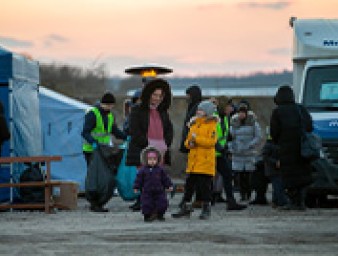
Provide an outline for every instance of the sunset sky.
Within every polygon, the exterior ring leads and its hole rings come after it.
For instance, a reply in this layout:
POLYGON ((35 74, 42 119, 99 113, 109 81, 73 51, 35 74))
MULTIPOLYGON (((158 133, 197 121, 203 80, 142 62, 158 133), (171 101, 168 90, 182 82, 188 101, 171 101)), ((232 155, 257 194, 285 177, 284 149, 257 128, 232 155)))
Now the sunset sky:
POLYGON ((287 1, 261 0, 257 1, 225 0, 62 0, 11 0, 1 2, 0 29, 0 46, 19 53, 26 53, 42 63, 56 62, 77 65, 83 67, 94 67, 100 64, 106 64, 106 70, 111 75, 123 76, 125 67, 147 63, 156 63, 174 68, 174 75, 234 75, 247 74, 258 71, 279 71, 292 68, 291 57, 292 31, 289 25, 289 17, 294 16, 301 18, 338 18, 338 0, 291 0, 287 1))

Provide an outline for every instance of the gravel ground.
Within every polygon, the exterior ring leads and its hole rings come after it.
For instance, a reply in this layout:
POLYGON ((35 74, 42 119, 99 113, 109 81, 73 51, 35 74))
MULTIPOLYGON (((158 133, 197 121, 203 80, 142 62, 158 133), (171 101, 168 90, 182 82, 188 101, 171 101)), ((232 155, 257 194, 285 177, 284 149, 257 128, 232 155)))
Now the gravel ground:
POLYGON ((119 197, 114 197, 107 206, 111 211, 107 213, 93 213, 88 211, 88 204, 83 198, 79 198, 77 211, 58 211, 54 214, 47 215, 42 212, 6 212, 0 213, 0 255, 338 255, 338 209, 309 209, 304 212, 286 212, 273 209, 269 206, 251 206, 242 212, 227 212, 224 204, 218 204, 212 208, 212 217, 206 221, 198 220, 199 210, 195 210, 190 219, 172 219, 169 214, 175 210, 182 194, 177 194, 170 202, 170 207, 167 213, 165 222, 144 223, 141 213, 130 212, 128 208, 130 203, 122 201, 119 197))

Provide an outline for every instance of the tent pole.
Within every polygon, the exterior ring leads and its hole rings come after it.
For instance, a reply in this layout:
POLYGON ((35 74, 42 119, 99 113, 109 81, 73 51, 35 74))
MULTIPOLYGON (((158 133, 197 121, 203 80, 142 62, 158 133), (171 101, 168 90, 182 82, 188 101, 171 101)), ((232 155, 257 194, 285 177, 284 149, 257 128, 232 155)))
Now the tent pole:
MULTIPOLYGON (((9 148, 10 156, 13 157, 14 155, 14 149, 13 130, 13 83, 12 79, 10 79, 8 84, 9 92, 9 124, 11 137, 10 138, 10 150, 9 148)), ((14 174, 13 167, 13 163, 11 163, 10 166, 10 183, 13 183, 13 172, 14 174)), ((13 187, 11 187, 10 190, 10 202, 12 205, 14 194, 13 187)), ((11 207, 10 211, 12 212, 13 210, 11 207)))

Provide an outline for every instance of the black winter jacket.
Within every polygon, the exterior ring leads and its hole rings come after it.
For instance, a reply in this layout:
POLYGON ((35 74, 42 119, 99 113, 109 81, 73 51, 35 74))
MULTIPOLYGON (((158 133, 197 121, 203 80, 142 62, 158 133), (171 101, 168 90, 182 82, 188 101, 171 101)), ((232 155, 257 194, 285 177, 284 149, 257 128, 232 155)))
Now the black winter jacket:
POLYGON ((184 121, 182 132, 182 135, 180 145, 180 152, 184 153, 188 153, 190 151, 185 147, 184 143, 186 139, 189 130, 187 126, 187 124, 190 120, 196 113, 198 105, 201 102, 202 98, 202 93, 200 87, 197 85, 193 85, 186 89, 186 94, 190 96, 189 103, 184 121))
POLYGON ((311 170, 310 163, 302 158, 300 153, 301 119, 298 108, 299 107, 304 118, 303 126, 305 127, 306 131, 311 132, 313 129, 312 118, 306 109, 300 105, 296 105, 292 89, 287 86, 282 86, 278 91, 275 98, 275 102, 278 106, 273 111, 270 122, 270 131, 273 142, 279 146, 280 170, 286 188, 302 187, 311 183, 311 170))
MULTIPOLYGON (((149 103, 151 94, 158 88, 162 88, 165 94, 162 102, 157 109, 159 112, 162 122, 164 139, 168 149, 171 145, 173 140, 173 126, 168 113, 168 109, 170 105, 171 101, 171 94, 169 86, 164 80, 160 79, 156 79, 146 85, 142 92, 141 101, 142 101, 140 105, 137 105, 132 108, 129 119, 129 135, 131 136, 131 140, 129 144, 127 154, 126 165, 131 166, 141 166, 140 158, 141 152, 144 148, 148 146, 148 137, 147 137, 149 122, 149 103)), ((170 163, 169 149, 164 156, 165 163, 169 165, 170 163)))

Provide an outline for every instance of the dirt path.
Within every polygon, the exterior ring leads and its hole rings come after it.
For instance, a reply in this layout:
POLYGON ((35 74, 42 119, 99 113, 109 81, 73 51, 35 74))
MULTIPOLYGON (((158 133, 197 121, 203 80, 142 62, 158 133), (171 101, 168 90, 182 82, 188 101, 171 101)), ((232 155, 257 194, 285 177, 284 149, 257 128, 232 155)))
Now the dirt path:
POLYGON ((96 214, 88 211, 88 205, 84 199, 79 199, 79 209, 71 212, 64 211, 49 215, 38 212, 12 212, 0 213, 0 255, 338 255, 338 209, 311 209, 304 212, 283 212, 275 210, 268 206, 250 206, 247 210, 240 212, 227 212, 224 204, 219 204, 212 208, 212 218, 206 222, 198 219, 199 210, 194 212, 190 219, 174 219, 170 218, 170 212, 174 211, 181 195, 177 195, 174 199, 170 201, 170 208, 165 222, 144 223, 141 214, 130 212, 128 208, 129 203, 124 202, 119 198, 113 198, 108 205, 111 211, 105 214, 96 214))

